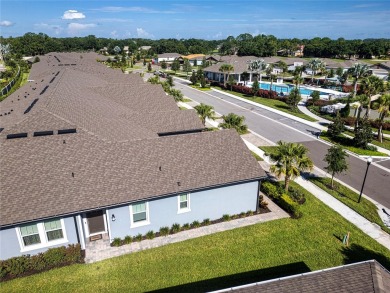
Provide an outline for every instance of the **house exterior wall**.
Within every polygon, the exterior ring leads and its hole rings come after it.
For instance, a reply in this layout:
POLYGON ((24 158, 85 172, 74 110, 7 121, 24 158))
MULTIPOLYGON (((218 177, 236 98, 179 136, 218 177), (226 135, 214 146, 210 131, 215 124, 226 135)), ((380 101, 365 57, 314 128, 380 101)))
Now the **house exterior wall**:
MULTIPOLYGON (((18 226, 14 226, 9 228, 1 229, 0 232, 0 260, 4 260, 10 258, 28 254, 33 255, 46 251, 47 249, 62 246, 66 246, 69 244, 74 244, 78 243, 74 218, 73 216, 63 218, 64 228, 66 236, 67 241, 61 244, 49 245, 41 248, 29 250, 23 250, 20 243, 18 234, 19 230, 18 226)), ((31 224, 36 223, 40 223, 41 221, 36 222, 32 222, 31 224)))
POLYGON ((178 213, 178 196, 172 196, 148 201, 149 224, 138 227, 131 227, 131 217, 129 205, 113 208, 107 210, 110 230, 110 237, 111 241, 117 237, 123 238, 128 235, 135 236, 140 233, 144 235, 151 230, 157 233, 160 228, 166 226, 170 227, 175 223, 182 225, 186 223, 191 223, 196 220, 200 222, 207 218, 211 220, 220 218, 225 214, 233 215, 250 210, 256 210, 258 193, 258 181, 234 185, 194 192, 190 194, 190 211, 182 213, 178 213), (115 216, 115 221, 111 221, 113 213, 115 216))

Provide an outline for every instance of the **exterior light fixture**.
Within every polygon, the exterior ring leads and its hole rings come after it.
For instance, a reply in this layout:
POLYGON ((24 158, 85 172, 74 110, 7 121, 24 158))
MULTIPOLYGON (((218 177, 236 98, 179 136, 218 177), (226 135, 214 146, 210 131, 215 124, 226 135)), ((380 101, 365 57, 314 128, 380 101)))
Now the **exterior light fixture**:
POLYGON ((115 214, 112 214, 111 218, 113 222, 114 221, 116 220, 115 214))
POLYGON ((358 201, 358 203, 360 203, 365 183, 365 182, 367 175, 369 167, 372 162, 372 160, 373 160, 371 156, 370 155, 367 159, 367 166, 363 182, 358 201))

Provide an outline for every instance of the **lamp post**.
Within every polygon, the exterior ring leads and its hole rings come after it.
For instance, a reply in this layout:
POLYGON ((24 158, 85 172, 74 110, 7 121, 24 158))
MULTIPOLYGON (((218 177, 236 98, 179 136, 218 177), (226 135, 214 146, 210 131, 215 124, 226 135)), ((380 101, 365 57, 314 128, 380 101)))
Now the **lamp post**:
POLYGON ((359 197, 358 202, 359 204, 361 200, 361 198, 363 191, 364 186, 368 171, 369 167, 372 162, 372 158, 371 156, 367 158, 367 166, 363 182, 359 197))

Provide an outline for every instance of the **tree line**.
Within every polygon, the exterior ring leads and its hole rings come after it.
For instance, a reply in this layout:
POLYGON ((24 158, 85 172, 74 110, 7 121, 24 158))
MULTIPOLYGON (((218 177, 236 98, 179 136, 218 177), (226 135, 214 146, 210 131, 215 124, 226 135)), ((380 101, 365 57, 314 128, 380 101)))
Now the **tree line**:
POLYGON ((304 45, 303 53, 305 57, 342 58, 349 58, 356 56, 359 58, 372 58, 372 56, 388 56, 390 49, 390 39, 380 39, 348 40, 341 38, 334 40, 326 37, 322 38, 317 37, 312 39, 279 39, 272 35, 260 35, 254 36, 248 33, 241 34, 236 37, 230 36, 223 40, 181 39, 163 39, 155 40, 139 38, 123 39, 101 38, 91 35, 83 37, 54 38, 42 33, 28 33, 19 37, 0 37, 0 44, 9 44, 12 49, 12 53, 18 56, 32 56, 45 54, 49 52, 62 51, 60 52, 99 50, 106 46, 110 54, 114 52, 114 48, 117 46, 121 48, 128 46, 130 52, 135 52, 140 46, 152 46, 148 53, 151 56, 158 54, 174 52, 181 54, 189 54, 200 53, 205 54, 218 53, 224 55, 229 55, 236 54, 240 56, 260 56, 264 57, 277 55, 278 53, 287 56, 293 56, 299 45, 304 45))

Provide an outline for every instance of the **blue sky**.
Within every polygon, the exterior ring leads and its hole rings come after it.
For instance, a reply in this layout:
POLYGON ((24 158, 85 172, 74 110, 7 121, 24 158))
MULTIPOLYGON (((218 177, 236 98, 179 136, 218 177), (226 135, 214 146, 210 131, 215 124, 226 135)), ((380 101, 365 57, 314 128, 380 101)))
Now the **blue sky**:
POLYGON ((390 0, 325 0, 264 0, 250 1, 246 0, 182 1, 161 0, 157 1, 128 1, 86 0, 70 1, 48 0, 44 1, 30 0, 1 0, 0 33, 3 37, 20 36, 28 32, 42 32, 52 37, 84 36, 92 34, 98 37, 109 37, 118 39, 139 37, 152 39, 169 38, 183 38, 224 39, 230 35, 235 36, 244 33, 273 35, 278 38, 306 38, 323 37, 353 39, 376 38, 390 38, 390 0))

